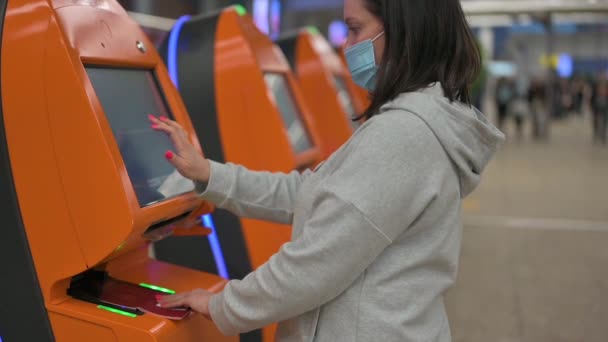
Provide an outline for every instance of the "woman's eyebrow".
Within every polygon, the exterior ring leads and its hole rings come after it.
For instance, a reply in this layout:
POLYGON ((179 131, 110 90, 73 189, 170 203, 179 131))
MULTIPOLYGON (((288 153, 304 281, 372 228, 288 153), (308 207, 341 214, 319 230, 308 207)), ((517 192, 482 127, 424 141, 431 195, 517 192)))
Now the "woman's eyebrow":
POLYGON ((351 25, 359 23, 358 22, 358 20, 352 17, 348 17, 345 19, 345 23, 348 25, 351 25))

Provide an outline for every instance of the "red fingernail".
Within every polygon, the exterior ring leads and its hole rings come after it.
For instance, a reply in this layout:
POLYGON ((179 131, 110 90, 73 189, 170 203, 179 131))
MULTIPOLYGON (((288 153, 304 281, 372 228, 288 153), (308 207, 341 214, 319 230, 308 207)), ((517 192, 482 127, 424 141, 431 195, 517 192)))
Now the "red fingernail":
POLYGON ((154 115, 150 114, 149 113, 148 117, 151 121, 152 120, 156 119, 154 115))
POLYGON ((169 119, 165 116, 161 116, 160 118, 162 121, 166 121, 169 119))
POLYGON ((163 298, 163 296, 161 295, 155 295, 155 299, 158 301, 161 301, 163 298))
POLYGON ((150 128, 157 129, 160 127, 158 124, 154 124, 150 126, 152 127, 150 128))
POLYGON ((167 151, 165 155, 166 159, 171 160, 175 157, 174 156, 173 152, 169 151, 167 151))

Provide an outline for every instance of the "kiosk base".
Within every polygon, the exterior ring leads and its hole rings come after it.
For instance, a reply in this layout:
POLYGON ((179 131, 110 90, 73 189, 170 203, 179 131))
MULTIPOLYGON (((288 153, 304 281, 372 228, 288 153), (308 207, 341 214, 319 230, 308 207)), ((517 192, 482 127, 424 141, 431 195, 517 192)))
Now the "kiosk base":
POLYGON ((146 313, 157 315, 169 319, 176 320, 180 320, 188 317, 191 312, 190 308, 165 309, 157 305, 157 296, 174 292, 167 289, 163 291, 162 288, 148 284, 134 284, 111 278, 108 273, 103 271, 90 270, 73 278, 67 293, 73 298, 99 305, 98 307, 115 312, 140 316, 146 313))
POLYGON ((152 312, 142 307, 156 304, 155 295, 174 291, 183 292, 199 288, 218 293, 228 281, 219 277, 150 259, 147 254, 147 248, 141 248, 111 262, 106 267, 106 271, 90 271, 73 278, 69 290, 71 296, 60 302, 47 304, 47 308, 55 336, 57 341, 66 342, 106 342, 110 341, 125 342, 151 342, 238 341, 239 337, 226 337, 219 332, 213 323, 200 315, 179 310, 174 310, 186 315, 182 320, 168 319, 159 311, 152 312))

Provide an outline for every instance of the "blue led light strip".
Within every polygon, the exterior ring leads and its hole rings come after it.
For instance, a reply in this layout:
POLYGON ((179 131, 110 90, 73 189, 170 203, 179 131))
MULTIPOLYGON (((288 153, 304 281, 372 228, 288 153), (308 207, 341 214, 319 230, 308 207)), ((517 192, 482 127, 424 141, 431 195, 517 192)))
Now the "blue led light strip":
POLYGON ((179 39, 181 31, 183 26, 191 17, 187 15, 179 18, 176 22, 171 32, 170 33, 168 47, 167 65, 169 74, 171 79, 175 86, 179 89, 178 62, 178 55, 179 39))
POLYGON ((219 275, 224 278, 229 279, 229 276, 221 247, 219 240, 217 236, 216 230, 211 214, 203 215, 203 221, 204 225, 212 230, 212 233, 208 237, 211 248, 219 275))
MULTIPOLYGON (((168 46, 167 66, 170 77, 175 86, 179 89, 178 60, 178 55, 179 39, 182 27, 190 18, 190 16, 181 16, 176 22, 170 34, 168 46)), ((204 225, 212 230, 212 232, 208 237, 211 248, 219 275, 224 278, 229 279, 229 275, 227 269, 224 257, 213 220, 212 216, 209 214, 202 217, 204 225)))

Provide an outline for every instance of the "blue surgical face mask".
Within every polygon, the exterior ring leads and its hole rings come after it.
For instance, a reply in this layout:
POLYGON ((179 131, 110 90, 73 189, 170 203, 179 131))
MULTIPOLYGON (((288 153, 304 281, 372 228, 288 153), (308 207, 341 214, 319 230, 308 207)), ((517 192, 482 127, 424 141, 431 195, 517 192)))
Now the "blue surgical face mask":
POLYGON ((372 39, 368 39, 350 47, 345 50, 345 55, 350 72, 355 83, 361 87, 366 89, 371 92, 376 88, 376 79, 378 68, 375 57, 374 46, 374 41, 384 34, 384 31, 372 39))

